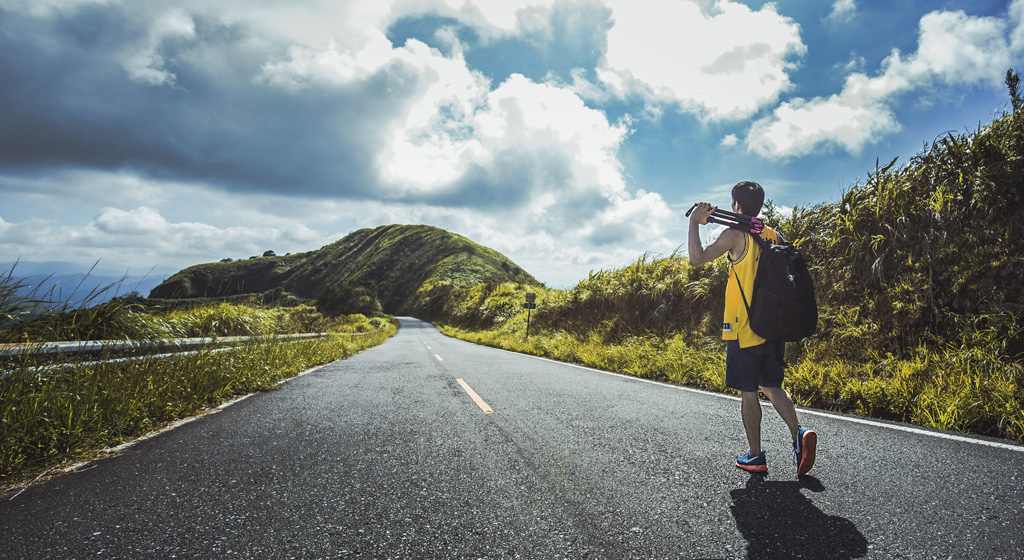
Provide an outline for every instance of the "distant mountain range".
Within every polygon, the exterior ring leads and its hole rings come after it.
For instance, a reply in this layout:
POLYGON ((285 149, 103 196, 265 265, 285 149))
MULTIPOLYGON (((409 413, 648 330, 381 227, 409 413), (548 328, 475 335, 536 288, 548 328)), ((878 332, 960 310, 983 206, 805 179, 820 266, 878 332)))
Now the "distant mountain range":
POLYGON ((355 231, 341 240, 314 251, 292 255, 255 257, 245 260, 195 265, 178 272, 152 290, 149 297, 160 299, 215 298, 280 291, 304 298, 316 298, 329 289, 359 290, 376 300, 384 311, 391 314, 408 314, 418 307, 417 298, 423 288, 440 285, 466 287, 486 283, 519 282, 525 284, 540 285, 536 279, 502 254, 459 235, 432 226, 416 225, 389 225, 355 231))
POLYGON ((145 295, 174 273, 174 269, 163 267, 152 269, 135 269, 115 264, 98 264, 93 267, 58 261, 39 262, 20 261, 0 264, 0 274, 5 277, 9 274, 24 285, 17 291, 19 296, 48 301, 58 305, 67 303, 75 308, 81 304, 93 305, 131 293, 145 295))

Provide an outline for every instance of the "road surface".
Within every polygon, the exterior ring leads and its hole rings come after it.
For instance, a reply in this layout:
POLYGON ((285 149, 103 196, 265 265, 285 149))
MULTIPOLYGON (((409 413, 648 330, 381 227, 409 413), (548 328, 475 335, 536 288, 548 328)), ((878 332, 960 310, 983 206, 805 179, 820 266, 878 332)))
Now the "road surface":
POLYGON ((1024 555, 1024 446, 970 438, 801 410, 801 422, 819 433, 819 456, 810 476, 796 478, 786 427, 766 403, 763 433, 769 461, 768 476, 752 475, 733 467, 734 458, 745 451, 738 400, 501 351, 446 338, 428 324, 405 317, 395 339, 292 380, 274 392, 263 393, 125 449, 121 454, 0 499, 0 557, 5 558, 802 558, 972 558, 1020 560, 1024 555))

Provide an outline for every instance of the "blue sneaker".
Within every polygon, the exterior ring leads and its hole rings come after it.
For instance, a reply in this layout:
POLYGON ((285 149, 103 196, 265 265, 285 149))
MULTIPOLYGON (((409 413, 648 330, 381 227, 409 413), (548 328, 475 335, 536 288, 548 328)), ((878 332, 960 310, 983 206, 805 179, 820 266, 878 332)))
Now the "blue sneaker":
POLYGON ((765 452, 763 450, 755 456, 751 456, 749 451, 743 456, 737 459, 736 466, 749 472, 766 473, 767 469, 765 452))
POLYGON ((798 437, 793 443, 797 468, 797 476, 805 475, 814 465, 816 453, 817 436, 815 431, 802 428, 798 426, 798 437))

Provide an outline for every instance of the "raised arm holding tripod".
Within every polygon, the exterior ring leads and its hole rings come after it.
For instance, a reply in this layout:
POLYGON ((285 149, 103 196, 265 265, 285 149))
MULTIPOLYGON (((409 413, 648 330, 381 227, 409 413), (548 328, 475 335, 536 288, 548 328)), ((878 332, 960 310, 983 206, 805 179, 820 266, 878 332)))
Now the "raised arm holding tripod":
POLYGON ((800 427, 792 399, 782 387, 784 376, 784 341, 765 339, 751 328, 750 313, 755 303, 748 304, 747 294, 755 294, 754 280, 765 241, 775 245, 780 242, 778 234, 756 217, 763 205, 764 192, 758 183, 743 181, 732 188, 732 212, 723 211, 705 202, 698 203, 687 212, 689 219, 688 249, 689 261, 692 266, 701 266, 727 254, 731 267, 726 292, 726 300, 723 324, 723 338, 726 342, 726 385, 741 392, 741 411, 743 424, 749 447, 746 454, 737 459, 736 466, 751 472, 767 472, 766 456, 761 447, 761 424, 762 416, 758 390, 766 395, 789 428, 792 436, 798 476, 807 473, 814 464, 817 439, 816 432, 800 427), (699 226, 714 223, 729 226, 714 242, 704 248, 699 236, 699 226))

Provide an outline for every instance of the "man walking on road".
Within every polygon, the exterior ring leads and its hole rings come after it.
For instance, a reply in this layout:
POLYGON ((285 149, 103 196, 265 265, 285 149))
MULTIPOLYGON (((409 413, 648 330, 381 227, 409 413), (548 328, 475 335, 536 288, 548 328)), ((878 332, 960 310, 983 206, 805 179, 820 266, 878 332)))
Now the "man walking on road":
MULTIPOLYGON (((816 432, 800 427, 792 399, 782 387, 784 375, 784 343, 766 340, 752 331, 741 293, 752 294, 761 248, 742 231, 730 228, 725 230, 718 239, 705 248, 699 239, 699 225, 707 225, 709 216, 718 208, 701 201, 690 214, 688 241, 689 264, 699 267, 727 254, 731 266, 726 292, 723 338, 726 342, 726 385, 740 391, 742 420, 749 446, 747 453, 736 461, 736 467, 752 472, 767 472, 766 456, 761 447, 761 429, 762 411, 758 395, 758 389, 766 395, 789 428, 792 436, 798 475, 806 474, 814 464, 817 439, 816 432)), ((753 217, 759 213, 764 201, 764 192, 759 184, 745 180, 732 188, 732 211, 753 217)), ((778 233, 766 226, 760 236, 774 243, 778 243, 778 233)))

